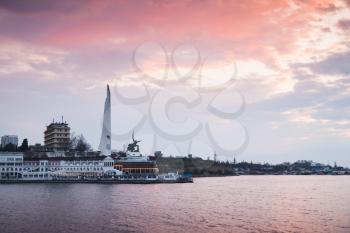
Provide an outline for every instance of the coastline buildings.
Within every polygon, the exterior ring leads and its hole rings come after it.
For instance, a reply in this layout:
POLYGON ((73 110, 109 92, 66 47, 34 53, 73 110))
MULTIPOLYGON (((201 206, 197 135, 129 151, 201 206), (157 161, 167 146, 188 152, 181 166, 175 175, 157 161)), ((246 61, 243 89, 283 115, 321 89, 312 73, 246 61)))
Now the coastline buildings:
MULTIPOLYGON (((140 177, 141 174, 147 176, 158 172, 155 162, 150 160, 148 156, 142 156, 139 151, 138 141, 133 139, 133 143, 129 144, 126 157, 115 160, 111 158, 111 103, 109 86, 107 86, 107 95, 104 107, 104 117, 100 144, 99 148, 101 152, 99 156, 89 157, 51 157, 46 153, 46 157, 37 158, 35 157, 23 159, 23 153, 0 153, 1 163, 0 162, 1 179, 43 180, 78 179, 94 179, 102 177, 111 177, 125 175, 133 175, 133 178, 140 177)), ((47 126, 45 133, 45 147, 48 149, 64 151, 68 149, 70 138, 70 129, 67 123, 63 122, 54 122, 47 126)), ((36 145, 40 148, 42 146, 36 145)))
POLYGON ((66 122, 53 122, 47 126, 45 133, 45 146, 43 151, 41 145, 36 145, 35 148, 46 155, 44 156, 23 158, 23 153, 0 153, 1 162, 0 165, 1 179, 43 180, 78 179, 94 179, 102 177, 107 177, 122 176, 127 179, 137 179, 156 178, 158 170, 155 160, 148 156, 144 156, 140 153, 138 143, 139 141, 135 140, 133 134, 133 142, 129 144, 126 155, 115 159, 111 158, 111 102, 109 85, 107 88, 107 96, 105 102, 103 124, 100 143, 99 147, 100 151, 99 155, 79 157, 73 156, 67 156, 70 139, 70 128, 66 122), (64 156, 50 156, 50 151, 56 152, 61 150, 64 156))
POLYGON ((70 136, 70 128, 67 123, 68 122, 63 122, 63 118, 62 117, 62 122, 53 122, 49 125, 47 127, 44 133, 44 139, 45 147, 49 150, 65 151, 69 148, 70 136))
POLYGON ((6 145, 11 144, 17 147, 18 145, 18 136, 16 135, 5 135, 1 137, 1 146, 3 149, 6 145))

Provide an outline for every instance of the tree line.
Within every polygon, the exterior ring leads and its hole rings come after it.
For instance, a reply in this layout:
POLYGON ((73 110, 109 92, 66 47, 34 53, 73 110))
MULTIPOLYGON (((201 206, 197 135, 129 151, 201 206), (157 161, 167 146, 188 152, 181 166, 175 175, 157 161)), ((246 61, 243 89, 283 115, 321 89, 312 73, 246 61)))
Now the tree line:
POLYGON ((21 146, 18 147, 18 146, 11 143, 9 143, 4 146, 0 148, 0 151, 7 152, 25 152, 29 150, 28 139, 26 138, 24 139, 23 140, 21 146))

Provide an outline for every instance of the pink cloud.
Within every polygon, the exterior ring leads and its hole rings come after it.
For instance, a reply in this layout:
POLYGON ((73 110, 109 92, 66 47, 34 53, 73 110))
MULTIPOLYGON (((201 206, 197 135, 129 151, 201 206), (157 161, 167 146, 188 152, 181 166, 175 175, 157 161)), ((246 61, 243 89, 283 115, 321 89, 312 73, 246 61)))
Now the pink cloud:
POLYGON ((341 29, 345 31, 350 30, 350 20, 348 19, 341 19, 343 20, 339 20, 337 24, 337 26, 341 29))
MULTIPOLYGON (((308 34, 311 27, 310 23, 318 19, 320 12, 329 11, 336 8, 332 1, 283 1, 246 1, 242 3, 235 1, 142 1, 135 2, 121 1, 89 1, 74 5, 71 11, 63 11, 59 9, 66 9, 69 5, 61 3, 55 12, 52 8, 46 10, 42 8, 36 11, 32 9, 14 22, 22 25, 26 21, 35 22, 33 31, 36 32, 34 42, 65 48, 76 49, 84 47, 109 45, 113 38, 125 38, 124 48, 135 45, 146 40, 164 41, 170 44, 175 44, 182 41, 192 40, 213 43, 218 47, 223 46, 228 49, 237 51, 238 56, 245 57, 254 55, 258 58, 270 59, 271 49, 279 53, 287 53, 293 50, 295 43, 300 37, 308 34)), ((18 16, 19 12, 13 12, 18 16)))

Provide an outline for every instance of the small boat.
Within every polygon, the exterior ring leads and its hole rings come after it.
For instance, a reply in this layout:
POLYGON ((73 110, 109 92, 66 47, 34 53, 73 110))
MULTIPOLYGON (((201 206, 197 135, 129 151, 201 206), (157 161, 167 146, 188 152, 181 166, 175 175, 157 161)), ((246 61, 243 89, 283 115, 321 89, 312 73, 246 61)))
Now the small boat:
POLYGON ((164 181, 177 181, 180 177, 178 173, 169 173, 165 174, 161 174, 158 176, 159 180, 164 181))

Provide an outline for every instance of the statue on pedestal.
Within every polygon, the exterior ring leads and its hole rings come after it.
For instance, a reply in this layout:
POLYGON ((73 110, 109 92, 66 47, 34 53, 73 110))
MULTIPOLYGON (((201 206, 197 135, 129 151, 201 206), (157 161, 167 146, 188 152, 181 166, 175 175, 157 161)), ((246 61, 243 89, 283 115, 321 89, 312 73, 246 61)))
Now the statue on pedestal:
POLYGON ((138 143, 142 141, 138 140, 135 140, 134 137, 134 131, 132 134, 132 138, 133 142, 129 144, 128 143, 127 150, 127 151, 134 152, 139 152, 139 147, 138 143))

